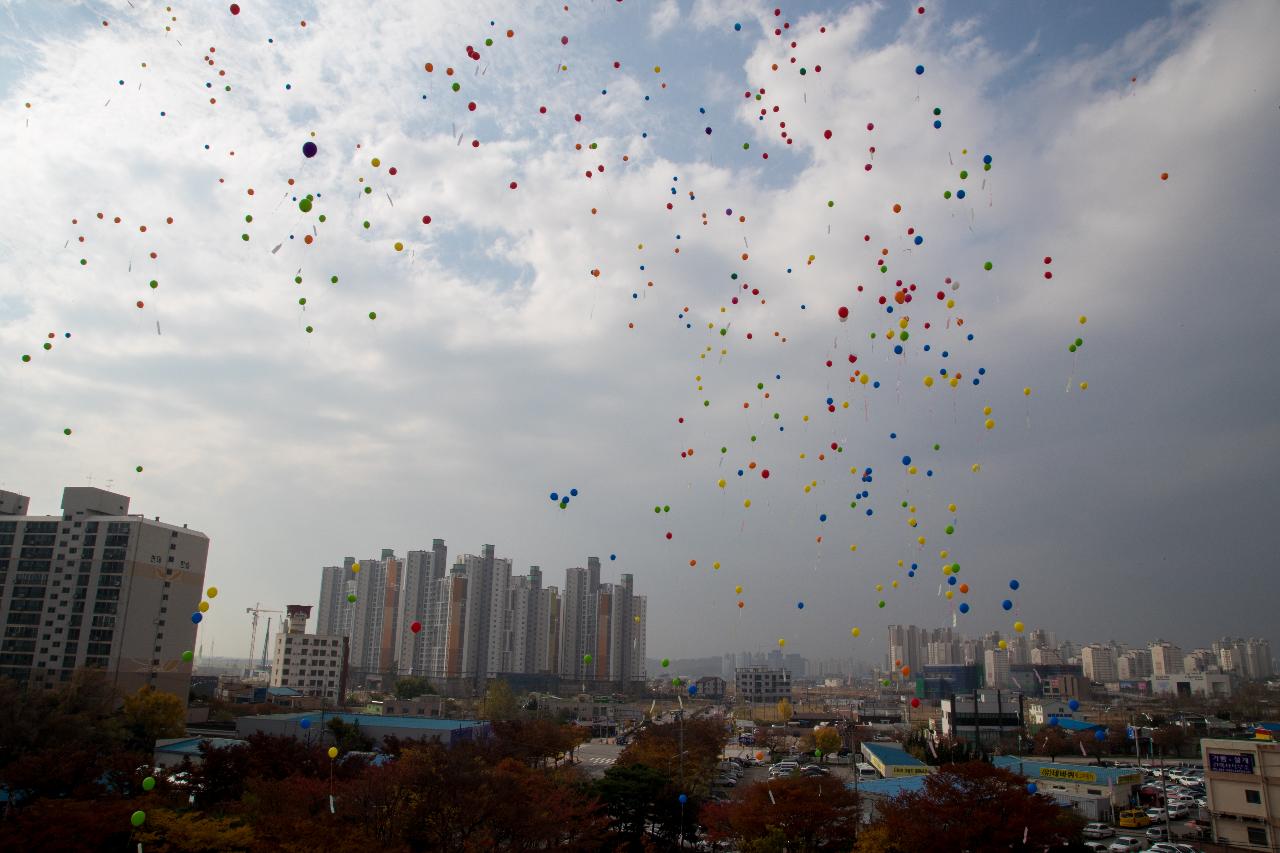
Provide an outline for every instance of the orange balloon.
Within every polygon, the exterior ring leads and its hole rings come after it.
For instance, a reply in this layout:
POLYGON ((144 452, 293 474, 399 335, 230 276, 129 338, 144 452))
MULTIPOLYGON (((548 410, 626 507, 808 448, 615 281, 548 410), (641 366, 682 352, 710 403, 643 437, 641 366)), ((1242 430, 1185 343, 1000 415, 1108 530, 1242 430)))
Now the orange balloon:
POLYGON ((905 678, 910 676, 910 666, 903 666, 901 669, 902 676, 905 678))
POLYGON ((737 605, 740 609, 745 607, 745 602, 741 600, 739 600, 737 604, 737 605))

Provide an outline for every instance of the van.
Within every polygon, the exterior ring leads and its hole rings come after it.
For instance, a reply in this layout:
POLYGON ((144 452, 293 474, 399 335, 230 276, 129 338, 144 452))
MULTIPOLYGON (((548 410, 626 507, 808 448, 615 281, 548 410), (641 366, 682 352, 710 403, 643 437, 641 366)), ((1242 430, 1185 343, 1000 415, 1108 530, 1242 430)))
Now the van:
POLYGON ((1121 811, 1119 816, 1118 825, 1124 828, 1141 828, 1149 826, 1152 822, 1151 818, 1143 811, 1139 809, 1127 809, 1121 811))
POLYGON ((857 777, 861 780, 879 779, 879 775, 872 765, 865 763, 859 762, 856 766, 857 777))

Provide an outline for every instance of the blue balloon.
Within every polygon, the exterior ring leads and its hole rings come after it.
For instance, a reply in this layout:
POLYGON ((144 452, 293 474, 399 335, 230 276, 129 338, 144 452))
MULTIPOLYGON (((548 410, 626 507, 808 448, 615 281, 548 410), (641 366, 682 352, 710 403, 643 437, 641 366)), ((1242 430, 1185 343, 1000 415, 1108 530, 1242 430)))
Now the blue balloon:
POLYGON ((1069 708, 1074 712, 1079 709, 1080 704, 1078 700, 1073 698, 1068 703, 1069 708))
POLYGON ((1053 727, 1057 727, 1059 722, 1057 716, 1051 716, 1048 721, 1048 726, 1053 727))
POLYGON ((915 245, 921 245, 923 242, 923 238, 920 234, 914 237, 914 241, 915 245))
POLYGON ((559 501, 559 496, 557 492, 552 492, 549 496, 551 501, 555 502, 559 501))
POLYGON ((904 466, 911 464, 911 457, 908 455, 904 455, 901 461, 904 466))
POLYGON ((303 718, 299 724, 301 729, 309 729, 311 725, 311 721, 307 718, 303 718))
POLYGON ((575 488, 571 488, 570 493, 570 495, 575 497, 578 496, 578 490, 575 488))
POLYGON ((1009 586, 1011 590, 1015 590, 1019 589, 1020 585, 1019 581, 1015 579, 1009 581, 1009 586))
POLYGON ((614 561, 616 560, 616 554, 610 554, 609 560, 614 561))
POLYGON ((940 129, 942 125, 941 121, 936 119, 933 123, 933 127, 936 129, 940 129))
POLYGON ((688 693, 692 696, 697 694, 698 690, 697 685, 691 683, 688 687, 688 693))
POLYGON ((917 65, 914 72, 918 75, 923 75, 925 69, 923 65, 917 65))
POLYGON ((984 164, 992 164, 992 157, 990 154, 985 154, 983 159, 984 164))
MULTIPOLYGON (((970 608, 969 604, 967 602, 963 602, 959 605, 958 609, 960 613, 964 614, 969 612, 970 608)), ((914 577, 914 571, 910 574, 914 577)))
POLYGON ((198 611, 191 613, 191 621, 196 624, 198 624, 202 621, 203 617, 202 613, 198 611))
POLYGON ((947 584, 954 587, 957 583, 957 579, 955 575, 950 575, 947 579, 947 584))
POLYGON ((678 800, 683 806, 687 801, 687 794, 681 793, 678 798, 678 800))
POLYGON ((1033 782, 1027 784, 1027 791, 1031 794, 1036 794, 1038 790, 1037 785, 1033 782))
POLYGON ((1095 730, 1095 739, 1099 741, 1104 741, 1107 737, 1107 732, 1101 729, 1095 730))
POLYGON ((742 23, 735 23, 734 26, 734 30, 737 31, 741 31, 742 27, 742 23))
POLYGON ((823 514, 820 514, 819 518, 820 522, 824 522, 827 520, 827 516, 824 512, 823 514))
POLYGON ((802 601, 801 601, 797 603, 797 608, 802 610, 805 606, 804 602, 802 601))
POLYGON ((1008 599, 1004 599, 1001 604, 1002 608, 1007 611, 1012 609, 1013 605, 1012 601, 1008 599))
POLYGON ((318 153, 318 146, 312 141, 306 141, 302 147, 303 154, 307 158, 312 158, 318 153))

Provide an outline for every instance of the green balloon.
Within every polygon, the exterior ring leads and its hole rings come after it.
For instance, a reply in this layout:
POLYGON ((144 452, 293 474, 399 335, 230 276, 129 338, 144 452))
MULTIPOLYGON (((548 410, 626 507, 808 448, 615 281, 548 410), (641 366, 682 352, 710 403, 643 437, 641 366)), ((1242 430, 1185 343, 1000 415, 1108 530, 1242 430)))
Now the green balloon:
POLYGON ((670 662, 668 658, 664 658, 661 660, 661 664, 664 668, 668 667, 670 662))
POLYGON ((954 533, 954 525, 946 525, 945 532, 949 535, 954 533))
POLYGON ((592 655, 586 654, 583 658, 584 664, 589 664, 593 661, 592 655))
POLYGON ((145 822, 146 818, 145 811, 138 810, 133 812, 130 819, 131 823, 134 827, 141 827, 145 822))
POLYGON ((193 651, 187 650, 182 653, 181 657, 184 662, 191 662, 193 659, 193 651))
POLYGON ((990 271, 993 267, 993 263, 990 261, 986 261, 983 266, 984 270, 990 271))
POLYGON ((310 196, 302 198, 299 202, 299 210, 304 213, 312 211, 313 203, 310 196))
POLYGON ((353 603, 357 600, 357 596, 354 594, 350 594, 346 597, 349 603, 353 603))
POLYGON ((154 777, 148 776, 142 781, 142 787, 144 791, 150 791, 155 788, 156 781, 154 777))

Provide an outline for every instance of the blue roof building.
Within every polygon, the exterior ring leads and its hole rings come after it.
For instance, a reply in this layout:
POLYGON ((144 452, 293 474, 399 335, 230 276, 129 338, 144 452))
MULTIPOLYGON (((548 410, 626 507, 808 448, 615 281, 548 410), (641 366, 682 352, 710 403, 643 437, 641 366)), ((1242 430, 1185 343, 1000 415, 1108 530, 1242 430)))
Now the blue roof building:
POLYGON ((338 718, 348 725, 358 725, 361 731, 378 742, 388 734, 403 739, 429 739, 452 745, 463 741, 486 739, 491 733, 491 726, 487 721, 459 720, 360 713, 308 711, 260 716, 240 717, 237 721, 237 734, 243 737, 255 732, 275 735, 323 739, 332 737, 325 727, 331 719, 338 718))
POLYGON ((928 766, 895 744, 875 742, 862 742, 861 751, 868 761, 885 779, 911 776, 926 775, 932 771, 928 766))

